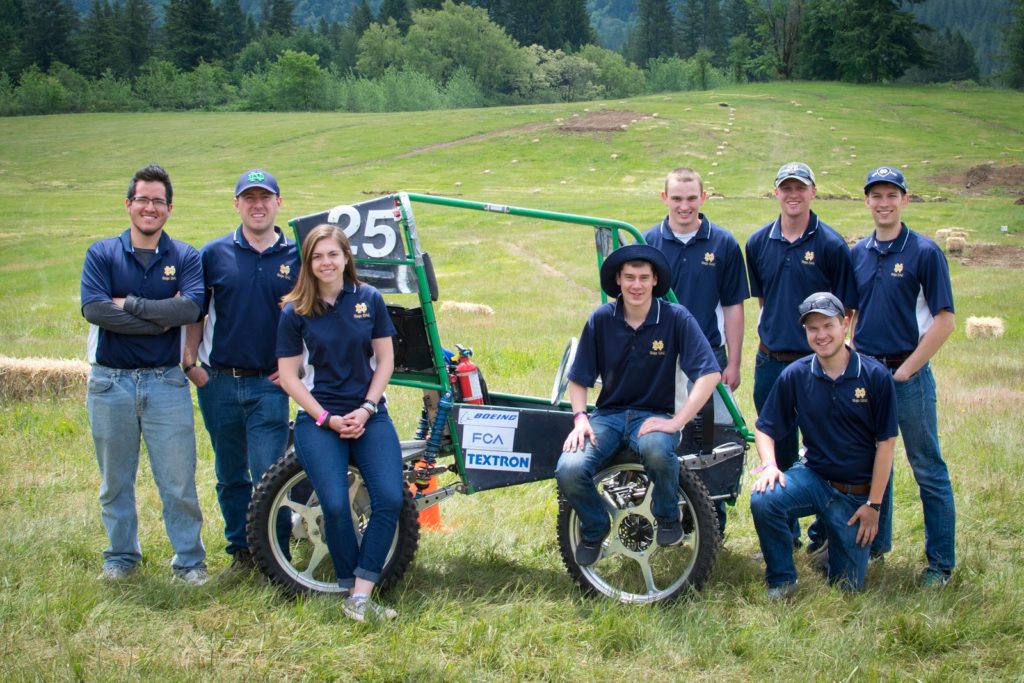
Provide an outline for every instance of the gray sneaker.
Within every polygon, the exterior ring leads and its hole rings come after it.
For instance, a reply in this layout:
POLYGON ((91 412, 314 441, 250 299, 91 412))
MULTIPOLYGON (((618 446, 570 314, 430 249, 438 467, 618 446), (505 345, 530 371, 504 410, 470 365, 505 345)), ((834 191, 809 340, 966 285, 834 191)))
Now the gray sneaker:
POLYGON ((786 599, 795 593, 797 589, 797 581, 793 581, 773 587, 769 587, 767 591, 767 596, 769 600, 776 601, 786 599))
POLYGON ((345 599, 343 605, 343 610, 346 616, 358 622, 371 621, 383 621, 395 619, 398 615, 395 610, 378 604, 370 600, 368 596, 358 595, 360 596, 350 596, 345 599))
POLYGON ((201 586, 208 582, 209 576, 205 567, 198 567, 187 570, 174 571, 173 578, 190 586, 196 587, 201 586))
POLYGON ((130 567, 117 564, 105 565, 97 579, 102 581, 115 582, 126 578, 135 572, 136 567, 132 566, 130 567))
POLYGON ((675 545, 682 541, 684 534, 682 523, 682 511, 675 520, 666 520, 668 521, 657 520, 656 542, 658 546, 670 546, 675 545))
POLYGON ((919 586, 926 588, 931 588, 940 589, 946 586, 950 580, 951 574, 945 572, 934 568, 928 567, 921 574, 918 580, 919 586))

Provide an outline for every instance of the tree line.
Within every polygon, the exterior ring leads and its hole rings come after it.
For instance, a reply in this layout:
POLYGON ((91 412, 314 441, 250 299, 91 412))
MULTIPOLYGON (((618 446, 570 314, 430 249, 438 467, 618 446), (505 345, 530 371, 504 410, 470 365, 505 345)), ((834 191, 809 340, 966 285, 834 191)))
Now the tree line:
MULTIPOLYGON (((359 0, 344 23, 325 19, 306 27, 295 23, 295 0, 264 0, 257 18, 243 11, 241 0, 168 0, 159 19, 147 0, 91 0, 90 10, 80 18, 69 0, 0 0, 0 114, 191 109, 394 111, 626 97, 649 92, 713 88, 726 83, 795 78, 863 82, 980 80, 973 48, 957 31, 936 31, 917 21, 899 0, 637 0, 636 21, 626 32, 619 52, 599 47, 583 0, 382 0, 375 13, 367 0, 359 0)), ((1004 44, 1008 65, 1000 80, 1011 87, 1024 86, 1024 0, 1014 0, 1012 15, 1006 18, 1004 44)))

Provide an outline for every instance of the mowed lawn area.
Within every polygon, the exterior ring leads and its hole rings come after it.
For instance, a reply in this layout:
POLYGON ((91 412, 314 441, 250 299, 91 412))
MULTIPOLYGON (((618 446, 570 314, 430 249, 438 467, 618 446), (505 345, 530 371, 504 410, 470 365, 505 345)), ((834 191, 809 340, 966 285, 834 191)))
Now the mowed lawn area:
MULTIPOLYGON (((922 507, 901 445, 897 447, 895 547, 883 565, 871 567, 865 592, 852 596, 828 587, 799 554, 800 591, 785 605, 766 600, 746 477, 712 578, 700 594, 667 606, 632 607, 581 595, 562 567, 555 535, 556 495, 552 481, 455 498, 442 506, 443 531, 424 532, 413 568, 384 599, 401 617, 381 627, 349 623, 333 598, 290 599, 258 578, 228 575, 210 446, 197 411, 198 478, 212 581, 198 590, 171 583, 160 505, 147 463, 140 468, 138 489, 144 562, 138 575, 116 586, 97 581, 105 540, 97 499, 99 480, 81 389, 62 396, 0 401, 0 672, 2 680, 584 680, 1021 680, 1024 675, 1024 552, 1020 418, 1024 396, 1024 205, 1024 94, 1002 91, 780 83, 591 103, 383 115, 211 113, 84 115, 0 119, 0 355, 84 359, 87 329, 78 305, 80 268, 88 244, 127 228, 123 199, 130 174, 150 161, 165 165, 174 180, 174 208, 166 230, 197 247, 237 225, 231 195, 238 173, 258 165, 276 174, 285 200, 279 221, 401 190, 619 219, 645 230, 664 216, 659 194, 666 171, 686 164, 702 172, 711 195, 703 211, 741 241, 779 212, 771 191, 776 169, 786 161, 806 161, 818 175, 817 214, 849 239, 869 235, 870 219, 861 197, 865 172, 884 162, 902 167, 915 198, 903 215, 910 226, 930 236, 943 227, 968 231, 966 252, 950 258, 958 328, 934 361, 939 393, 940 436, 953 479, 958 509, 958 570, 943 591, 921 591, 914 582, 924 564, 922 507), (1000 339, 968 339, 968 316, 999 316, 1006 326, 1000 339)), ((437 270, 441 301, 488 304, 494 316, 448 310, 439 315, 443 342, 471 346, 492 390, 547 396, 565 344, 600 300, 591 229, 492 214, 416 205, 417 228, 437 270)), ((739 406, 751 425, 757 304, 749 301, 739 406)), ((410 438, 421 403, 414 391, 389 392, 402 438, 410 438)))

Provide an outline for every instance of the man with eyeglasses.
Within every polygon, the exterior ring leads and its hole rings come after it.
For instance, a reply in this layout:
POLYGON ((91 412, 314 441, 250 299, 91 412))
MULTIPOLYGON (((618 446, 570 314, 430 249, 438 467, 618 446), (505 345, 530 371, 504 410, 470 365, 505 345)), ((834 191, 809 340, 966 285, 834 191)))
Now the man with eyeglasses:
POLYGON ((121 235, 96 242, 87 250, 81 278, 81 312, 89 323, 88 356, 91 368, 87 391, 87 408, 101 477, 100 500, 103 521, 110 544, 105 551, 101 580, 116 581, 133 574, 142 558, 138 537, 135 486, 141 438, 145 440, 153 475, 161 498, 165 528, 175 554, 171 562, 173 576, 189 585, 202 585, 208 579, 201 533, 202 516, 195 485, 196 453, 192 402, 188 382, 180 366, 182 326, 198 319, 204 298, 200 256, 193 246, 172 239, 163 229, 172 209, 172 185, 167 172, 158 165, 151 165, 137 171, 130 182, 125 203, 131 225, 121 235))
MULTIPOLYGON (((812 352, 798 321, 797 309, 800 302, 812 292, 831 291, 853 308, 857 296, 850 252, 842 236, 822 221, 810 208, 817 191, 815 177, 810 167, 802 162, 790 162, 779 168, 775 180, 775 195, 780 205, 780 216, 753 233, 746 243, 746 258, 751 296, 758 297, 761 310, 758 322, 759 348, 756 356, 753 395, 755 407, 759 414, 778 377, 789 364, 812 352)), ((785 472, 798 458, 798 431, 787 434, 778 434, 775 446, 778 467, 785 472)), ((793 546, 800 547, 798 521, 793 519, 793 546)), ((815 535, 812 526, 810 549, 818 549, 824 540, 815 535)))
POLYGON ((755 427, 755 440, 761 463, 751 496, 751 511, 766 566, 765 574, 769 599, 783 599, 797 590, 797 575, 792 554, 791 518, 817 514, 829 549, 825 570, 829 582, 847 590, 862 590, 869 560, 869 547, 878 532, 880 504, 889 482, 897 427, 895 388, 889 372, 881 363, 844 345, 850 323, 841 300, 826 291, 811 294, 796 309, 812 354, 788 365, 780 374, 760 412, 755 427), (806 449, 804 458, 783 472, 777 461, 776 441, 796 427, 800 428, 806 449))
MULTIPOLYGON (((859 352, 875 357, 891 371, 896 388, 900 430, 908 459, 919 487, 923 509, 927 566, 918 579, 924 587, 942 587, 948 582, 955 563, 955 503, 948 469, 942 456, 938 438, 935 382, 929 362, 953 332, 955 324, 951 283, 946 257, 935 243, 907 227, 900 218, 909 201, 904 173, 891 166, 879 166, 868 173, 864 187, 865 201, 874 222, 874 234, 856 244, 852 251, 861 302, 854 320, 853 343, 859 352)), ((882 510, 882 526, 871 552, 876 558, 891 549, 892 495, 887 491, 882 510)))
MULTIPOLYGON (((274 223, 282 202, 279 185, 273 175, 260 168, 244 172, 236 182, 233 205, 242 222, 233 231, 206 244, 201 250, 206 292, 206 321, 189 326, 183 364, 189 379, 196 384, 200 410, 214 450, 218 498, 225 524, 226 552, 232 556, 233 570, 249 570, 255 567, 247 542, 246 517, 254 484, 286 450, 288 435, 289 403, 287 394, 279 387, 275 348, 281 298, 292 289, 298 273, 297 247, 274 223)), ((280 534, 286 538, 291 528, 285 515, 279 522, 280 534)))

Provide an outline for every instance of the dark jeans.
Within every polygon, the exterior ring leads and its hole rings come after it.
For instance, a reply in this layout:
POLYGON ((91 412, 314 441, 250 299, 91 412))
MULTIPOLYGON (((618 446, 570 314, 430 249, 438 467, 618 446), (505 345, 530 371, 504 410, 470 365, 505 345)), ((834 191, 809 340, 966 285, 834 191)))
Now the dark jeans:
MULTIPOLYGON (((756 410, 759 414, 780 374, 791 363, 774 360, 762 351, 758 351, 755 360, 755 369, 753 397, 756 410)), ((776 463, 779 469, 784 472, 799 460, 799 431, 795 428, 791 433, 782 438, 775 440, 775 447, 776 463)), ((791 523, 794 542, 798 540, 800 535, 800 530, 798 518, 794 518, 791 523)))
POLYGON ((342 588, 352 588, 355 577, 378 583, 395 532, 403 502, 404 483, 402 476, 401 446, 395 429, 386 412, 376 413, 365 425, 365 433, 358 439, 341 439, 336 432, 318 427, 307 413, 300 411, 297 416, 294 431, 296 452, 318 496, 324 520, 324 533, 339 584, 342 588), (350 459, 358 467, 369 494, 372 512, 360 542, 353 524, 349 499, 348 468, 350 459))

